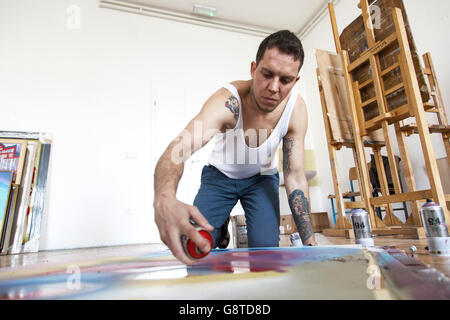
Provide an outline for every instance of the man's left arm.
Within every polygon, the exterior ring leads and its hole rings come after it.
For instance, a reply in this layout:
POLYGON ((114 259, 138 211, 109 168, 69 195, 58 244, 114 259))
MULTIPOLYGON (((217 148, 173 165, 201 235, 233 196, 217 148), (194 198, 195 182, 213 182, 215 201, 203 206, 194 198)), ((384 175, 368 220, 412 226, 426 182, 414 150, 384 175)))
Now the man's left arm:
POLYGON ((301 239, 304 245, 310 245, 317 246, 312 227, 310 209, 309 187, 304 170, 304 142, 306 134, 308 121, 306 107, 302 100, 296 107, 292 115, 291 122, 287 133, 283 140, 283 170, 285 186, 288 198, 289 205, 301 239))

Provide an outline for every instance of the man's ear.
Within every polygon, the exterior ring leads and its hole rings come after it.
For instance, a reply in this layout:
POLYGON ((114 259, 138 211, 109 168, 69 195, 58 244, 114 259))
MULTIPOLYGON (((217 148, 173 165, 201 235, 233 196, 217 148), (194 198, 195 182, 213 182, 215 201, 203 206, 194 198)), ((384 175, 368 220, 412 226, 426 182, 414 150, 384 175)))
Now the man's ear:
POLYGON ((253 79, 254 75, 257 65, 255 64, 257 63, 253 61, 251 64, 251 76, 253 79))

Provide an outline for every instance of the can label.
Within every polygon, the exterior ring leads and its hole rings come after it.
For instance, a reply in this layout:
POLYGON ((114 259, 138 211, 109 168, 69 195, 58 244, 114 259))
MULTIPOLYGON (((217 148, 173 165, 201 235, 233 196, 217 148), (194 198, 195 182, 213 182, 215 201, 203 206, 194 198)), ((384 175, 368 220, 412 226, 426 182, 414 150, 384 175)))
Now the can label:
MULTIPOLYGON (((206 252, 203 252, 191 239, 184 235, 181 238, 182 246, 187 256, 195 260, 200 259, 205 257, 209 254, 211 250, 206 252)), ((202 236, 209 241, 210 245, 211 249, 213 245, 213 242, 211 234, 205 230, 199 227, 195 228, 200 234, 202 236)))
POLYGON ((369 218, 367 212, 365 212, 361 210, 358 210, 356 215, 354 212, 351 217, 352 221, 353 230, 354 230, 355 239, 359 239, 372 238, 371 232, 371 228, 369 218))

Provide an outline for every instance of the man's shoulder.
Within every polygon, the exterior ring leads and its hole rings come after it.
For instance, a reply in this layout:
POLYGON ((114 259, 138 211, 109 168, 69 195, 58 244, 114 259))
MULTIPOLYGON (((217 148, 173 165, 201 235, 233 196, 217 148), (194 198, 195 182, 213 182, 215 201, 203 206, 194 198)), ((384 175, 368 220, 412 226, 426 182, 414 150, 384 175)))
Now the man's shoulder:
POLYGON ((292 117, 304 117, 307 112, 307 108, 306 103, 301 93, 296 90, 294 91, 297 95, 297 96, 294 107, 292 117))
POLYGON ((241 98, 246 96, 249 93, 251 84, 251 80, 245 80, 247 81, 242 80, 238 80, 230 83, 233 87, 235 87, 238 92, 238 93, 241 98))
POLYGON ((234 86, 239 90, 249 89, 251 82, 251 80, 235 80, 237 81, 233 81, 229 83, 234 86))
POLYGON ((250 89, 250 81, 237 80, 231 82, 227 85, 224 86, 220 88, 214 93, 212 97, 214 97, 217 99, 223 99, 227 100, 230 96, 230 95, 235 96, 237 96, 232 88, 234 87, 236 89, 238 97, 241 97, 247 93, 250 89))
POLYGON ((297 90, 297 98, 292 113, 289 124, 288 131, 287 135, 296 134, 306 131, 308 123, 308 115, 306 103, 301 94, 297 90))
POLYGON ((242 81, 237 81, 229 83, 236 88, 238 97, 234 93, 225 87, 225 86, 218 89, 207 101, 204 106, 202 110, 202 114, 211 117, 219 119, 219 123, 223 124, 224 128, 233 128, 236 124, 239 117, 241 106, 239 102, 242 93, 245 88, 245 83, 242 81))
POLYGON ((250 81, 237 80, 229 83, 230 86, 224 86, 218 89, 210 98, 208 102, 217 105, 223 106, 227 102, 231 100, 236 101, 239 105, 238 101, 242 99, 248 93, 250 89, 250 81), (233 87, 237 90, 235 91, 231 88, 233 87))
POLYGON ((306 103, 303 97, 300 92, 296 89, 294 88, 292 92, 297 94, 297 98, 295 103, 295 107, 298 108, 306 108, 306 103))

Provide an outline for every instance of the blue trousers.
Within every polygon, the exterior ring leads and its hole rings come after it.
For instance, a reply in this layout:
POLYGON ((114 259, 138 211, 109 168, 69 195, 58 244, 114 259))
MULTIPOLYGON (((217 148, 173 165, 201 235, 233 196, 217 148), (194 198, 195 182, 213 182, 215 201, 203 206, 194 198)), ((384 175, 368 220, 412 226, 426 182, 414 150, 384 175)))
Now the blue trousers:
POLYGON ((220 232, 220 228, 226 221, 238 200, 240 201, 245 213, 248 241, 249 247, 279 247, 279 223, 280 219, 279 196, 279 174, 271 175, 258 175, 245 179, 230 179, 213 166, 209 165, 204 167, 202 171, 201 186, 195 199, 194 204, 208 221, 215 229, 212 233, 215 249, 221 236, 220 232))

